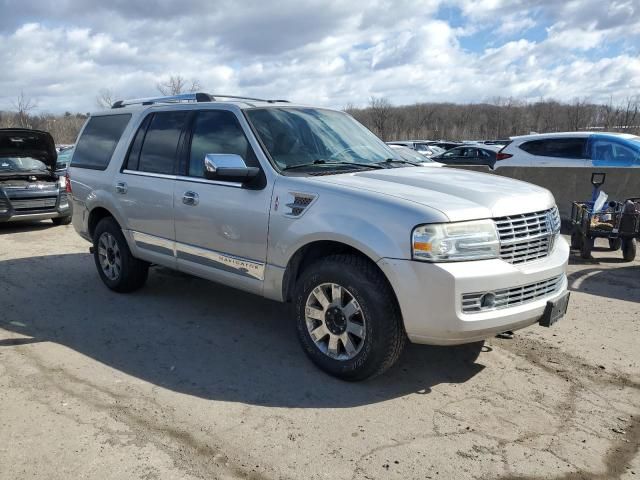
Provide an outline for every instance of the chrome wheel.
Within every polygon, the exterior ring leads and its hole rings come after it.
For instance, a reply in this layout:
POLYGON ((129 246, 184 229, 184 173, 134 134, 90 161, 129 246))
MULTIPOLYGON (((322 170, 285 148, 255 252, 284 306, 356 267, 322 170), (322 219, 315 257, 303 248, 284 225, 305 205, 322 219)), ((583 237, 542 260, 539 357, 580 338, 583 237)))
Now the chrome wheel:
POLYGON ((118 279, 122 270, 122 259, 120 249, 114 236, 107 232, 105 232, 99 237, 98 244, 98 255, 101 267, 103 272, 107 278, 113 281, 118 279))
POLYGON ((307 299, 305 309, 305 318, 308 331, 311 338, 318 349, 330 358, 341 360, 349 360, 355 357, 363 347, 366 334, 366 320, 361 308, 354 296, 346 289, 335 283, 325 283, 313 288, 307 299))

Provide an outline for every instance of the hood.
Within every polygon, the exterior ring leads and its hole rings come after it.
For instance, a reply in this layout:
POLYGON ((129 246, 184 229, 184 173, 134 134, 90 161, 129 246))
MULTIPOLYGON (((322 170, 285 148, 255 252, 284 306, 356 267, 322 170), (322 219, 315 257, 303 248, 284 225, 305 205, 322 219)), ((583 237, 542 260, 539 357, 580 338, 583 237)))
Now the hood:
POLYGON ((47 132, 29 129, 0 129, 0 156, 29 157, 39 160, 46 164, 51 171, 55 169, 57 154, 53 137, 47 132))
POLYGON ((326 182, 362 190, 367 190, 417 203, 441 211, 452 221, 459 221, 484 218, 492 218, 523 213, 528 213, 552 208, 555 203, 553 196, 548 190, 528 183, 496 175, 451 168, 432 168, 409 167, 383 170, 364 171, 355 173, 316 177, 318 181, 326 182))

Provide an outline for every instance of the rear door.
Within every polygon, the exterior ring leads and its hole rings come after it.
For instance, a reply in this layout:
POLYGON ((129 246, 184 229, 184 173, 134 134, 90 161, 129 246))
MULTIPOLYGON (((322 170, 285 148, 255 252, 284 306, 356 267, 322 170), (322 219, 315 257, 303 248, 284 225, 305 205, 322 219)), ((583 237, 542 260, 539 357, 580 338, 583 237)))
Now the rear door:
POLYGON ((175 236, 173 191, 176 180, 177 157, 184 135, 189 112, 184 110, 150 113, 142 123, 132 142, 122 171, 114 177, 114 186, 121 209, 127 219, 131 237, 133 238, 139 257, 157 263, 169 266, 175 266, 174 249, 175 236))

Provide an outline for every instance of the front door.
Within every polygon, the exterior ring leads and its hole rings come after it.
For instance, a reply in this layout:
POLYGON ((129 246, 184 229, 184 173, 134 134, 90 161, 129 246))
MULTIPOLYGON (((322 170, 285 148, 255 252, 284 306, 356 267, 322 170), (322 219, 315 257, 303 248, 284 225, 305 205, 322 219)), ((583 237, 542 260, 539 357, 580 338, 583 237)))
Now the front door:
POLYGON ((261 293, 266 261, 269 212, 272 189, 266 185, 257 189, 248 189, 237 183, 208 180, 204 178, 204 159, 206 154, 236 154, 241 156, 248 166, 260 167, 254 151, 247 138, 237 117, 231 110, 216 109, 196 112, 192 125, 186 164, 175 182, 174 195, 177 265, 181 270, 256 293, 261 293))

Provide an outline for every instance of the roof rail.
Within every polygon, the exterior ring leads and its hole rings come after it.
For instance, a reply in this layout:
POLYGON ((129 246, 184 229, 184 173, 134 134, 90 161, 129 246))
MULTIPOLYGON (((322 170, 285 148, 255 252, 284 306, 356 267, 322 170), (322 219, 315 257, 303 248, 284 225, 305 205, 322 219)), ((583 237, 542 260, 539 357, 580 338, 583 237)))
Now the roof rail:
POLYGON ((212 97, 217 98, 223 98, 243 100, 257 101, 271 103, 275 103, 282 102, 289 103, 289 100, 277 99, 263 99, 251 97, 241 96, 228 95, 220 94, 211 94, 212 97))
POLYGON ((201 102, 209 102, 216 101, 217 98, 257 101, 271 103, 288 102, 288 100, 280 100, 282 99, 270 100, 262 99, 251 97, 217 94, 210 94, 199 92, 197 93, 190 93, 167 96, 143 98, 123 100, 119 100, 112 104, 111 109, 122 108, 129 105, 151 105, 157 103, 201 102))
POLYGON ((166 103, 191 102, 210 102, 216 99, 205 93, 198 93, 190 93, 167 96, 143 98, 123 100, 116 101, 112 106, 112 109, 125 107, 125 106, 138 104, 145 105, 149 105, 157 103, 166 103))

